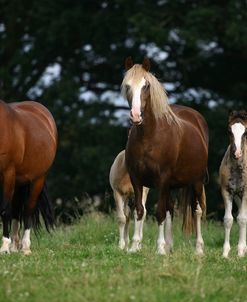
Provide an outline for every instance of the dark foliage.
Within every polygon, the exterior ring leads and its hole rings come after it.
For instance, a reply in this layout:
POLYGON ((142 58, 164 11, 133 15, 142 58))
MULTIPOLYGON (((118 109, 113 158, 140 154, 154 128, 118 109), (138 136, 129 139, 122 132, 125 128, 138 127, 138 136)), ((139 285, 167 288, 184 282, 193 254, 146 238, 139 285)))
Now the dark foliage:
POLYGON ((219 165, 227 144, 227 118, 229 109, 246 108, 247 87, 246 83, 247 57, 247 15, 246 4, 242 1, 233 0, 223 1, 140 0, 136 1, 124 0, 101 1, 97 0, 62 0, 54 1, 42 0, 38 1, 0 0, 0 97, 6 101, 35 99, 46 105, 54 115, 59 129, 59 147, 56 161, 49 176, 49 181, 53 199, 60 198, 65 201, 87 194, 92 197, 98 195, 104 197, 105 192, 109 192, 108 175, 110 166, 117 153, 125 147, 127 131, 118 120, 115 114, 120 108, 109 98, 101 98, 106 91, 119 92, 123 73, 125 58, 131 55, 135 61, 142 61, 144 56, 149 56, 152 63, 151 69, 162 82, 173 83, 173 87, 168 90, 170 98, 199 110, 207 119, 210 130, 210 147, 209 164, 210 182, 207 188, 209 212, 220 212, 221 202, 217 182, 219 165), (41 79, 49 66, 58 66, 59 76, 47 83, 41 79), (85 90, 94 93, 90 99, 84 95, 85 90))

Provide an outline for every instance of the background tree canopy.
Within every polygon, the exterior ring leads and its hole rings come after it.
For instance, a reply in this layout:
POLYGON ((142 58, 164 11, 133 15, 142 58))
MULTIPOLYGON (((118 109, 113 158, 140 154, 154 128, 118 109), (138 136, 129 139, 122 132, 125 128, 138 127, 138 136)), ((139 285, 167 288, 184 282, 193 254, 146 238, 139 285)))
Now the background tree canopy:
POLYGON ((127 137, 127 106, 120 96, 120 87, 123 75, 124 59, 130 55, 139 63, 147 55, 152 61, 152 71, 165 85, 171 102, 183 103, 198 110, 205 116, 210 128, 210 150, 209 161, 210 183, 207 187, 208 203, 209 212, 220 210, 221 198, 218 192, 217 178, 219 165, 227 144, 227 134, 226 127, 228 110, 232 108, 246 108, 247 88, 246 84, 247 56, 247 13, 245 1, 231 0, 226 1, 142 0, 113 0, 109 1, 89 0, 59 0, 55 1, 37 0, 0 0, 0 97, 6 101, 33 99, 42 103, 50 109, 56 120, 59 133, 59 147, 57 157, 49 178, 50 187, 53 197, 68 200, 76 196, 79 198, 84 194, 104 196, 109 189, 108 178, 109 170, 113 160, 119 151, 125 148, 127 137))

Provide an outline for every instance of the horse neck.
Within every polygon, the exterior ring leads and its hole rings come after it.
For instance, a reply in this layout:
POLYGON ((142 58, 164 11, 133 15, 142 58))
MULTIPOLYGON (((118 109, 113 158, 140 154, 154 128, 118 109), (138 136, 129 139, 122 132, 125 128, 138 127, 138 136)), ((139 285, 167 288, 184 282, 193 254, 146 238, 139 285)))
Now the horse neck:
POLYGON ((155 131, 157 131, 157 127, 161 128, 166 128, 166 129, 170 128, 170 125, 165 117, 157 120, 154 114, 150 104, 150 100, 149 98, 146 102, 146 105, 144 111, 144 117, 143 124, 139 127, 138 128, 142 134, 142 135, 146 137, 149 136, 153 136, 155 131))

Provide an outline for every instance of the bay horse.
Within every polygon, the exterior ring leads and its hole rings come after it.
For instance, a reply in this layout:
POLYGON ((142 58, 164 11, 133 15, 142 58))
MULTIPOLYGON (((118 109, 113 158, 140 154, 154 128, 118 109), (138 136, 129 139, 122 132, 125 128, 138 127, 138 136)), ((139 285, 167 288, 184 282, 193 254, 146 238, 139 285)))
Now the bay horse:
POLYGON ((0 205, 0 212, 2 217, 3 227, 3 234, 2 245, 0 249, 0 253, 10 253, 10 251, 17 251, 19 247, 19 232, 20 224, 23 220, 24 228, 24 234, 22 239, 21 248, 24 254, 31 254, 30 227, 32 226, 36 228, 40 226, 39 213, 41 213, 47 229, 53 226, 54 222, 54 218, 52 210, 52 205, 48 197, 45 183, 46 175, 55 157, 57 146, 57 129, 53 118, 50 112, 44 106, 39 103, 31 101, 17 102, 8 104, 0 100, 0 138, 1 142, 0 149, 0 182, 2 186, 2 199, 0 205), (13 241, 11 245, 10 233, 11 221, 13 219, 13 241))
POLYGON ((125 150, 122 150, 116 157, 111 167, 110 172, 109 179, 111 187, 113 191, 114 198, 116 206, 116 210, 119 228, 119 249, 125 249, 130 252, 134 252, 140 249, 143 236, 143 224, 145 220, 146 214, 146 210, 145 206, 148 193, 149 189, 143 186, 142 203, 144 209, 144 213, 141 220, 137 220, 137 214, 134 209, 134 216, 135 224, 132 245, 129 250, 128 250, 129 240, 129 225, 131 210, 129 203, 134 197, 134 192, 127 169, 125 163, 125 150))
POLYGON ((142 218, 144 211, 142 203, 142 186, 158 188, 159 192, 156 215, 159 228, 159 233, 157 243, 157 254, 166 254, 171 249, 164 236, 164 222, 167 217, 172 217, 174 207, 170 197, 170 191, 175 188, 182 188, 188 193, 182 194, 185 198, 183 230, 188 232, 191 230, 195 216, 196 234, 196 253, 200 256, 203 252, 204 244, 201 232, 201 218, 206 209, 206 200, 204 188, 204 180, 207 173, 208 147, 208 128, 205 120, 200 113, 188 107, 176 105, 169 105, 165 90, 156 77, 149 72, 150 66, 149 59, 145 58, 142 64, 133 64, 132 58, 127 58, 125 62, 126 72, 122 84, 122 92, 128 101, 130 108, 130 118, 133 124, 126 147, 126 164, 135 193, 135 203, 138 219, 142 218))
POLYGON ((220 178, 221 193, 224 200, 225 210, 224 220, 225 238, 223 249, 223 257, 227 258, 230 250, 230 233, 233 222, 232 207, 233 200, 235 200, 238 207, 238 213, 237 220, 239 227, 238 256, 243 257, 246 252, 246 235, 247 213, 247 111, 234 111, 230 113, 228 121, 228 128, 230 143, 226 151, 220 166, 219 174, 220 178))

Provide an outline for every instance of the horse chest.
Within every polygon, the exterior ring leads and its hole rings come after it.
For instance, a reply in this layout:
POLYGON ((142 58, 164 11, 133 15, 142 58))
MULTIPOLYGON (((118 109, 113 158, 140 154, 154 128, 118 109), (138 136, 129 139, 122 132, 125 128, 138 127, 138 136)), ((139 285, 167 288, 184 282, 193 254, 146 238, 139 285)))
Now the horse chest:
POLYGON ((230 169, 230 174, 228 180, 228 189, 231 194, 236 194, 240 196, 242 196, 244 189, 244 184, 245 174, 244 169, 242 165, 235 165, 237 166, 232 166, 230 169))

